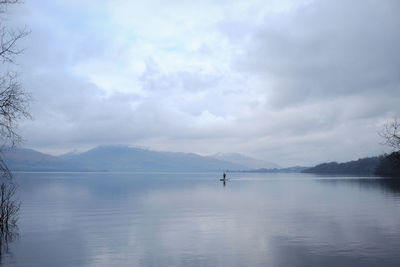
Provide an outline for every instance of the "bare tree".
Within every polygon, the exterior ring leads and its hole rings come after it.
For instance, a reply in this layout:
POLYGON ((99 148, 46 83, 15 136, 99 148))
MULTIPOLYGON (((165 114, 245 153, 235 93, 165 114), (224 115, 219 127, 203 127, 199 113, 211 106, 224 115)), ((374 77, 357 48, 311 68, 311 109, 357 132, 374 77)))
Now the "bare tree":
POLYGON ((393 148, 397 151, 398 150, 400 150, 400 121, 396 118, 391 121, 390 121, 385 124, 383 129, 379 134, 384 140, 387 145, 393 148))
POLYGON ((14 73, 8 72, 0 78, 0 136, 2 140, 3 145, 15 146, 17 144, 22 141, 21 137, 16 131, 18 121, 23 118, 30 118, 30 115, 28 111, 30 98, 30 95, 25 92, 22 87, 18 80, 18 76, 14 73))
POLYGON ((16 72, 9 70, 9 66, 13 64, 16 56, 20 54, 24 50, 17 46, 19 40, 27 36, 28 32, 25 28, 16 30, 6 26, 4 26, 3 17, 9 5, 19 3, 19 0, 0 0, 0 58, 2 62, 0 69, 0 136, 3 147, 6 146, 14 146, 22 140, 20 135, 16 131, 18 119, 26 118, 30 118, 28 111, 30 99, 30 95, 24 91, 18 80, 18 75, 16 72))
POLYGON ((1 144, 0 151, 0 256, 2 252, 3 244, 7 244, 16 226, 20 204, 16 196, 17 186, 8 168, 3 159, 3 152, 6 147, 13 147, 21 141, 21 137, 16 131, 18 120, 25 118, 30 118, 28 107, 30 96, 23 89, 19 82, 17 73, 11 70, 11 66, 15 64, 15 59, 23 50, 18 47, 17 43, 29 33, 25 28, 16 30, 6 25, 4 17, 7 15, 7 10, 8 6, 20 2, 17 0, 0 0, 0 140, 1 144))

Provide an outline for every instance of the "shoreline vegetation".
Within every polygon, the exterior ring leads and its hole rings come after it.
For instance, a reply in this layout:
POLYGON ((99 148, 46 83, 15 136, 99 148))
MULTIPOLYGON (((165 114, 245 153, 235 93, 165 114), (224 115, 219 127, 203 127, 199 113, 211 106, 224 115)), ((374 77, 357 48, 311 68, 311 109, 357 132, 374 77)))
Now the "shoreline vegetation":
POLYGON ((325 163, 320 164, 302 171, 304 173, 327 174, 357 175, 375 175, 385 177, 391 177, 400 178, 400 152, 393 152, 390 154, 385 154, 380 156, 363 158, 360 159, 342 163, 333 162, 325 163))
POLYGON ((265 169, 265 168, 249 170, 229 170, 229 172, 234 173, 240 172, 243 173, 309 173, 314 174, 337 175, 356 175, 379 176, 389 178, 400 178, 400 152, 393 152, 390 154, 386 154, 378 156, 362 158, 360 159, 342 163, 334 162, 321 163, 313 167, 299 167, 301 166, 277 169, 265 169))

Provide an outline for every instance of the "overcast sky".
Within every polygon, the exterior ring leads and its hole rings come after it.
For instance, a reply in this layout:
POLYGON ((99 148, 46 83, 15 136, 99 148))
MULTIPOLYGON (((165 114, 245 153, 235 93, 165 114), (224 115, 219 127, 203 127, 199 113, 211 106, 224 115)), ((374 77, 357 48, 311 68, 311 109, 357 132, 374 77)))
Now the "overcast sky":
POLYGON ((220 152, 238 152, 283 165, 309 165, 331 160, 344 161, 379 154, 387 151, 377 133, 386 121, 400 114, 400 1, 394 0, 289 0, 197 1, 175 0, 166 1, 80 0, 25 0, 23 4, 10 8, 8 18, 14 25, 27 25, 32 33, 19 44, 27 49, 17 60, 22 82, 34 99, 30 109, 35 120, 20 122, 20 132, 26 140, 23 146, 57 154, 74 150, 81 151, 99 145, 123 144, 159 150, 193 152, 205 155, 220 152))

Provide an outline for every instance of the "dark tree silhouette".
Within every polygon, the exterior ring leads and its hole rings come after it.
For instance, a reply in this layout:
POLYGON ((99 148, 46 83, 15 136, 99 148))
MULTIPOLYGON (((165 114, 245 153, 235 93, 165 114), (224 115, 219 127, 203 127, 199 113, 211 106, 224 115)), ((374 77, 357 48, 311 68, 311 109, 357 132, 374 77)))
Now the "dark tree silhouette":
POLYGON ((384 126, 382 131, 378 134, 384 139, 385 144, 393 148, 395 150, 389 154, 385 154, 381 161, 376 170, 376 174, 383 176, 390 177, 395 177, 400 178, 400 121, 396 118, 391 121, 387 122, 384 126))

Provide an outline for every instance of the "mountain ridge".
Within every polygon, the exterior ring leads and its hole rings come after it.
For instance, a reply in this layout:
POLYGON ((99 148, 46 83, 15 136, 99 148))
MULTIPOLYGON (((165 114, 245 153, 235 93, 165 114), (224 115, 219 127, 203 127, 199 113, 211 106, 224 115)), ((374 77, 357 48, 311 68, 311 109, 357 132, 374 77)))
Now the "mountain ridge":
POLYGON ((58 156, 54 156, 31 149, 27 148, 18 148, 4 151, 3 156, 10 169, 16 171, 211 171, 240 170, 251 169, 246 165, 219 159, 208 156, 203 156, 192 153, 158 151, 142 148, 119 145, 117 146, 99 146, 84 152, 78 153, 69 153, 58 156))

